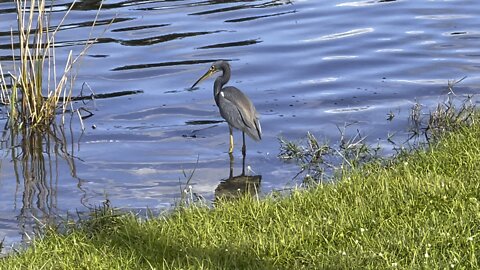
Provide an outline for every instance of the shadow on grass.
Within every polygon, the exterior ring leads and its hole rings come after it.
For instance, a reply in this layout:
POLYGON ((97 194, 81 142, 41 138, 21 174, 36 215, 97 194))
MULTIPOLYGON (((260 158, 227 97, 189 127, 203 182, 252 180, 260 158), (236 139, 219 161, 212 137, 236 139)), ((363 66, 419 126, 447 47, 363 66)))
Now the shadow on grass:
MULTIPOLYGON (((279 268, 270 260, 266 260, 258 256, 251 246, 244 246, 240 243, 230 242, 225 238, 215 243, 211 242, 211 236, 198 234, 195 226, 171 226, 179 223, 178 219, 183 219, 185 213, 181 210, 177 213, 169 215, 168 219, 160 218, 150 218, 144 221, 131 214, 117 213, 106 204, 103 208, 95 210, 92 217, 80 222, 74 230, 87 237, 89 243, 81 252, 81 257, 87 257, 99 251, 98 256, 105 256, 105 251, 107 251, 106 259, 111 258, 117 262, 104 262, 110 266, 119 263, 125 269, 129 269, 130 266, 138 269, 151 268, 166 269, 170 268, 181 269, 190 268, 197 269, 201 268, 216 269, 270 269, 279 268)), ((75 249, 75 239, 70 243, 65 243, 75 249)), ((67 237, 73 234, 67 232, 67 237)), ((78 250, 71 251, 78 254, 78 250)), ((77 258, 84 262, 84 258, 77 258)), ((184 223, 190 223, 186 219, 184 223)), ((47 241, 52 237, 46 237, 47 241)))
MULTIPOLYGON (((178 267, 190 267, 199 268, 200 266, 217 269, 219 268, 228 269, 273 269, 274 265, 270 262, 259 258, 250 252, 248 247, 243 248, 232 243, 214 248, 195 246, 185 247, 186 243, 180 238, 171 237, 167 235, 160 236, 150 247, 147 251, 141 244, 152 241, 150 232, 144 231, 138 231, 134 237, 135 245, 132 246, 128 241, 118 241, 116 247, 125 249, 130 252, 134 253, 137 258, 141 258, 139 262, 144 265, 150 265, 178 267)), ((131 238, 127 239, 123 238, 122 240, 132 240, 131 238)))

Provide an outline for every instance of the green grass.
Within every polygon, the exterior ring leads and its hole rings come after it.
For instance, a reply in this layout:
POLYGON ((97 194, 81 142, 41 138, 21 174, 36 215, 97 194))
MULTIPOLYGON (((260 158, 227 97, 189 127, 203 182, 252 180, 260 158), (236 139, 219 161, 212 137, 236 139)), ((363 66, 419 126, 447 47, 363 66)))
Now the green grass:
POLYGON ((250 197, 220 204, 213 210, 197 206, 177 210, 167 217, 154 218, 143 221, 131 214, 119 215, 107 208, 95 214, 101 214, 62 234, 50 230, 44 238, 35 241, 32 247, 0 261, 0 269, 303 269, 473 269, 480 268, 480 125, 458 128, 455 133, 447 135, 428 150, 421 150, 393 161, 387 166, 371 163, 346 175, 337 184, 323 184, 305 191, 296 191, 286 197, 271 197, 260 200, 250 197))

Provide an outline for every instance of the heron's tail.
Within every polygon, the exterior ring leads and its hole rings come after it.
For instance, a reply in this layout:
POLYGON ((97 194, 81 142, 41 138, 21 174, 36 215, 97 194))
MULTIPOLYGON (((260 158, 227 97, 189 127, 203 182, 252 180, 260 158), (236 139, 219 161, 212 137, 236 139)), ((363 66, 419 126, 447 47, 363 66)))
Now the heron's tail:
POLYGON ((257 117, 254 121, 254 127, 249 127, 244 130, 245 133, 250 137, 256 141, 257 141, 261 140, 262 136, 262 132, 260 122, 258 118, 257 117))
POLYGON ((259 120, 258 117, 255 121, 255 127, 258 135, 258 139, 261 140, 262 131, 261 129, 261 125, 259 120))

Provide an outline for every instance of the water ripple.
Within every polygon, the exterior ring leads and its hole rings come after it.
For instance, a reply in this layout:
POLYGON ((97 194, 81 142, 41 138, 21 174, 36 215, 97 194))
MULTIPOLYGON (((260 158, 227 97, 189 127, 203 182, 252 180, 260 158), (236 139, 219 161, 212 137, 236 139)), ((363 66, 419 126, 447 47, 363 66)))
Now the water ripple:
POLYGON ((350 37, 364 34, 373 32, 375 28, 362 28, 360 29, 355 29, 344 32, 326 35, 320 37, 302 40, 302 41, 307 42, 315 42, 322 41, 333 40, 350 37))
POLYGON ((351 7, 361 7, 374 5, 388 3, 392 2, 396 2, 396 0, 368 0, 364 1, 357 1, 340 3, 335 6, 342 7, 346 7, 344 6, 351 7))

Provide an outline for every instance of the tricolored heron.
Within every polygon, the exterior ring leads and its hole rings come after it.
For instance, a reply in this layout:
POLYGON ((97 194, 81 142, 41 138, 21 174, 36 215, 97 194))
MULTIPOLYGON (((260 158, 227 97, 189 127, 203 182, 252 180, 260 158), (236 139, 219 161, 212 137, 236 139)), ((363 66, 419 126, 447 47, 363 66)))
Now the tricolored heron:
POLYGON ((257 141, 261 139, 261 128, 258 115, 254 106, 248 97, 236 87, 229 86, 223 87, 229 81, 231 74, 230 65, 225 61, 216 61, 211 66, 207 72, 195 82, 191 88, 195 87, 200 82, 206 79, 219 71, 222 71, 222 75, 216 78, 214 85, 214 97, 216 104, 219 108, 220 114, 227 122, 229 126, 230 138, 230 144, 229 153, 232 154, 234 146, 232 127, 242 131, 243 141, 242 153, 245 157, 246 152, 245 139, 245 133, 253 139, 257 141))

